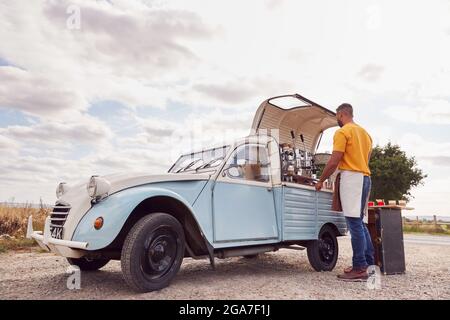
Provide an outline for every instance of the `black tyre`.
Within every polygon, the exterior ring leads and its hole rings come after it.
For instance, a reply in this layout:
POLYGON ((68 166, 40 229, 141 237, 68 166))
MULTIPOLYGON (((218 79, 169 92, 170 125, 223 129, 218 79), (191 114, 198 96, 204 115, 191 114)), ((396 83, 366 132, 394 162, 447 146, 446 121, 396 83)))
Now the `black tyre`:
POLYGON ((320 231, 318 240, 311 241, 307 247, 307 253, 309 261, 312 267, 317 271, 332 271, 334 268, 337 262, 339 250, 338 249, 338 243, 336 234, 334 230, 329 226, 325 224, 320 231))
POLYGON ((147 292, 161 289, 168 286, 179 270, 184 256, 185 246, 185 240, 183 228, 177 219, 170 215, 163 213, 155 213, 144 217, 135 224, 126 237, 122 250, 121 259, 121 266, 123 275, 127 284, 135 290, 141 292, 147 292))
POLYGON ((99 269, 106 265, 110 260, 111 259, 88 259, 83 257, 81 258, 67 258, 68 263, 79 267, 81 271, 94 271, 99 269))

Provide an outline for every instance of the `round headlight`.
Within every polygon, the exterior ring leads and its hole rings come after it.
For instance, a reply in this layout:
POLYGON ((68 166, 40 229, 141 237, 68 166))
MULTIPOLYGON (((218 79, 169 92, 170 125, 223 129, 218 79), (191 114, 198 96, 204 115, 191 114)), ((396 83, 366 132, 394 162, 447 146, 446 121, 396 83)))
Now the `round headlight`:
POLYGON ((94 198, 96 193, 97 185, 96 181, 95 176, 92 176, 89 181, 89 182, 87 186, 88 193, 91 198, 94 198))
POLYGON ((110 182, 105 179, 98 176, 92 176, 89 181, 87 185, 87 190, 90 197, 94 199, 101 198, 108 195, 108 194, 110 190, 111 186, 110 182))
POLYGON ((68 191, 68 187, 66 183, 65 182, 61 182, 57 187, 56 192, 56 196, 58 199, 68 191))

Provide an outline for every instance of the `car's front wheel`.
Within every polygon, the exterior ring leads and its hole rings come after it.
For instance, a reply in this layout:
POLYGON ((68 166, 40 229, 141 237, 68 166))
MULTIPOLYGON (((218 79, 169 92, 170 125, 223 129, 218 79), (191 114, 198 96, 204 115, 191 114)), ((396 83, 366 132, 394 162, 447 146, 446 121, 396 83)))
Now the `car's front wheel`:
POLYGON ((124 278, 127 284, 137 291, 144 292, 152 291, 161 289, 169 285, 170 281, 175 277, 181 265, 184 256, 185 246, 185 241, 183 228, 177 219, 168 214, 162 213, 153 213, 142 218, 132 228, 126 238, 122 249, 121 260, 121 265, 124 278))
POLYGON ((332 271, 337 263, 338 255, 338 243, 336 234, 334 230, 330 226, 326 225, 320 230, 318 239, 310 242, 307 247, 307 253, 309 261, 312 267, 317 271, 332 271))
POLYGON ((68 263, 79 267, 81 271, 94 271, 99 269, 106 265, 110 260, 111 259, 90 259, 82 257, 83 258, 67 258, 68 263))

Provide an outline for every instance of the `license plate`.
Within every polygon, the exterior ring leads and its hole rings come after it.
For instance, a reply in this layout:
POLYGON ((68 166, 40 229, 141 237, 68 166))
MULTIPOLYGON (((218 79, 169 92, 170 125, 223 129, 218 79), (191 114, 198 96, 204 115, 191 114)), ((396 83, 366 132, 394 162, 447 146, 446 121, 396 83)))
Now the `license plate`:
POLYGON ((51 227, 50 229, 51 237, 57 239, 62 239, 63 233, 63 228, 61 227, 51 227))

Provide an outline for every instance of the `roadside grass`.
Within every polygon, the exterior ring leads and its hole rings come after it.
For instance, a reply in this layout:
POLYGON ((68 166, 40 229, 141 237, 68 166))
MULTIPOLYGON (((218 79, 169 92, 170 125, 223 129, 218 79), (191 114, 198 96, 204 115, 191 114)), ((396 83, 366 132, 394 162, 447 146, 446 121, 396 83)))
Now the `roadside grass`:
POLYGON ((11 205, 6 206, 0 206, 0 253, 10 250, 17 250, 28 249, 38 247, 37 243, 34 240, 26 239, 26 234, 28 218, 31 214, 33 217, 33 225, 36 230, 43 230, 46 216, 49 214, 50 210, 46 208, 34 208, 29 205, 18 207, 11 205))
POLYGON ((404 224, 403 227, 403 232, 406 233, 423 234, 438 235, 449 236, 450 234, 450 230, 447 225, 422 224, 421 223, 417 224, 404 224))
POLYGON ((0 253, 4 253, 10 250, 19 251, 19 250, 30 249, 38 248, 38 247, 35 241, 31 239, 27 239, 23 237, 24 238, 20 238, 6 239, 0 240, 0 253))

